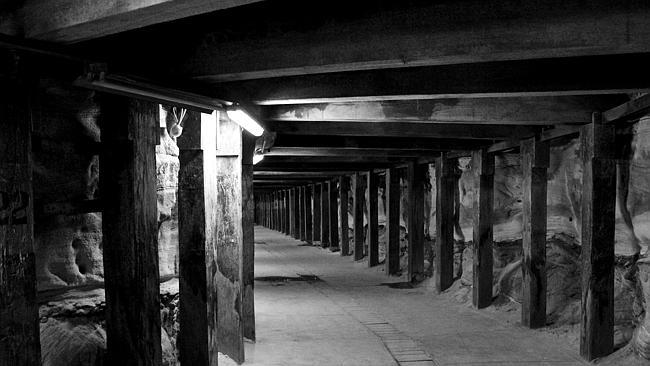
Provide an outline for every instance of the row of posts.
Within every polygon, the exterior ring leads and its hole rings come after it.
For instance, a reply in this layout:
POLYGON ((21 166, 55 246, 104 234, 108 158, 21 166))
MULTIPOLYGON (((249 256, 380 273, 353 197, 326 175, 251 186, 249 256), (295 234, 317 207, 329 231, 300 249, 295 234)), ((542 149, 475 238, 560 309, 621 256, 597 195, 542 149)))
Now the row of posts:
MULTIPOLYGON (((262 192, 256 197, 256 223, 301 240, 339 251, 342 256, 354 255, 354 260, 362 260, 365 256, 369 267, 378 265, 378 171, 368 171, 308 185, 262 192), (348 228, 348 194, 350 177, 352 185, 353 248, 350 254, 348 228), (367 232, 364 232, 364 200, 368 200, 367 232), (370 194, 364 198, 366 185, 370 194)), ((600 114, 595 114, 593 123, 584 126, 580 133, 584 171, 582 193, 582 314, 580 352, 589 361, 613 352, 614 290, 614 216, 616 180, 616 168, 614 152, 614 127, 601 123, 600 114)), ((521 324, 531 328, 546 327, 546 296, 547 173, 550 157, 549 142, 534 137, 520 141, 523 176, 522 289, 521 324)), ((473 213, 473 303, 476 308, 485 308, 493 302, 493 256, 494 154, 485 149, 472 152, 472 166, 478 182, 473 213)), ((448 289, 454 282, 454 230, 459 203, 457 158, 442 154, 435 162, 436 180, 436 235, 434 247, 433 280, 439 293, 448 289)), ((424 182, 428 166, 412 162, 406 165, 407 201, 408 281, 418 281, 424 279, 424 182)), ((386 250, 385 273, 391 275, 400 273, 400 173, 397 168, 385 169, 386 223, 386 250)))
MULTIPOLYGON (((184 134, 178 139, 180 165, 178 201, 179 211, 179 274, 180 291, 178 349, 181 365, 216 365, 220 351, 240 363, 244 362, 244 338, 255 339, 253 288, 253 175, 252 158, 254 142, 242 133, 241 127, 226 119, 204 119, 200 113, 189 112, 185 121, 184 134)), ((101 94, 101 136, 100 169, 106 326, 106 364, 119 365, 160 366, 162 362, 158 240, 157 182, 155 149, 159 135, 159 106, 154 103, 101 94)), ((34 212, 32 175, 30 107, 26 93, 19 86, 0 88, 0 119, 4 127, 0 137, 0 361, 1 365, 36 366, 41 364, 39 318, 36 291, 36 275, 34 245, 34 212)))

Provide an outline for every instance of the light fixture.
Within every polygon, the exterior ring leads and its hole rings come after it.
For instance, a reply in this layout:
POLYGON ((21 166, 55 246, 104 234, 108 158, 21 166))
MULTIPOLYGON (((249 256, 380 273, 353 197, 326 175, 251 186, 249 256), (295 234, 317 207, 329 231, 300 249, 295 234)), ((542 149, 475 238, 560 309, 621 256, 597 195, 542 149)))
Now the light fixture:
POLYGON ((264 159, 264 155, 262 154, 255 154, 253 157, 253 165, 255 165, 260 162, 264 159))
POLYGON ((227 109, 227 114, 230 119, 239 125, 253 135, 258 137, 263 135, 264 129, 258 122, 243 110, 240 108, 235 106, 227 109))
POLYGON ((171 105, 196 111, 209 114, 218 109, 224 108, 232 103, 230 102, 180 90, 167 88, 147 81, 117 74, 108 74, 104 72, 91 72, 76 79, 74 85, 80 87, 103 92, 156 102, 162 104, 171 105))

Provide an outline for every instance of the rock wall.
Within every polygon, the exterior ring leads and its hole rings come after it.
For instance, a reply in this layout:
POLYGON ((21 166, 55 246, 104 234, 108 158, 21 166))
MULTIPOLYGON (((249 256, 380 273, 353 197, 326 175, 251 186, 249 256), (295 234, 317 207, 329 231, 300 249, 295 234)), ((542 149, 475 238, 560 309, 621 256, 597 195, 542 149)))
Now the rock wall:
MULTIPOLYGON (((35 235, 37 276, 40 304, 42 361, 44 366, 96 366, 104 364, 105 339, 104 321, 103 260, 102 251, 101 212, 75 215, 39 216, 35 217, 35 235)), ((95 199, 101 197, 98 184, 99 172, 98 144, 101 140, 97 116, 101 112, 94 93, 75 88, 56 80, 42 80, 33 101, 34 196, 36 205, 95 199)), ((175 121, 168 121, 164 109, 161 114, 160 145, 156 146, 160 277, 165 280, 178 276, 178 224, 176 198, 179 163, 179 152, 174 140, 167 132, 175 121)), ((170 284, 163 285, 161 294, 163 327, 163 349, 164 365, 176 365, 175 340, 178 324, 176 319, 178 296, 177 280, 172 280, 170 284)))
POLYGON ((177 200, 179 161, 179 150, 174 139, 169 135, 168 131, 176 121, 172 121, 172 116, 166 109, 161 112, 160 144, 156 147, 158 215, 159 234, 158 238, 159 252, 159 265, 161 278, 173 277, 178 275, 178 213, 177 200))
MULTIPOLYGON (((54 80, 42 80, 34 102, 34 194, 37 205, 99 198, 99 158, 97 154, 97 144, 101 141, 97 116, 101 112, 94 93, 74 88, 54 80)), ((101 212, 88 214, 35 217, 35 234, 38 289, 42 290, 99 283, 103 283, 103 272, 101 230, 101 212)), ((156 146, 160 274, 163 279, 178 275, 178 225, 176 197, 179 164, 178 147, 167 131, 166 113, 161 113, 163 120, 160 130, 160 145, 156 146)))
MULTIPOLYGON (((642 288, 635 262, 641 252, 644 258, 650 244, 650 116, 642 118, 629 129, 627 139, 624 135, 617 143, 624 156, 618 163, 618 181, 617 198, 615 248, 617 259, 615 271, 615 342, 617 347, 623 346, 635 336, 636 349, 643 354, 650 354, 650 335, 645 326, 635 329, 644 318, 647 289, 642 288), (628 143, 629 149, 623 148, 628 143)), ((582 165, 580 159, 580 143, 578 139, 553 142, 548 172, 547 219, 547 280, 548 284, 547 318, 552 327, 566 327, 580 322, 580 270, 582 165)), ((494 295, 516 302, 521 302, 521 280, 522 182, 521 160, 519 154, 506 153, 495 156, 494 211, 494 295)), ((472 224, 475 198, 478 183, 469 158, 460 158, 457 165, 461 173, 458 182, 458 221, 455 228, 455 276, 465 288, 460 290, 462 301, 470 302, 468 287, 472 285, 473 235, 472 224)), ((430 166, 425 184, 425 255, 428 272, 432 271, 436 230, 435 225, 435 170, 430 166)), ((402 177, 400 214, 401 232, 401 268, 405 271, 407 264, 408 212, 406 208, 408 186, 402 177)), ((384 261, 386 244, 385 229, 385 201, 382 178, 380 185, 379 223, 380 261, 384 261)), ((348 218, 351 244, 353 237, 352 198, 348 218)), ((367 218, 364 217, 364 230, 367 230, 367 218)), ((647 268, 642 274, 647 278, 647 268)))
MULTIPOLYGON (((99 160, 96 154, 96 145, 100 140, 99 127, 96 122, 99 110, 92 93, 77 89, 73 89, 53 80, 42 80, 34 100, 33 116, 34 130, 33 146, 34 156, 34 194, 36 204, 63 202, 96 198, 98 194, 98 168, 99 160)), ((42 290, 65 286, 76 286, 103 281, 103 271, 101 239, 101 214, 84 214, 69 216, 35 217, 35 236, 38 289, 42 290)))
MULTIPOLYGON (((636 260, 641 252, 645 253, 649 247, 648 230, 650 226, 650 153, 650 118, 642 118, 630 131, 631 140, 629 158, 618 162, 618 180, 617 199, 615 249, 617 260, 615 271, 615 340, 616 347, 624 346, 633 336, 634 330, 645 314, 645 300, 637 272, 636 260)), ((548 322, 555 328, 579 323, 580 295, 580 214, 582 175, 582 167, 579 157, 581 147, 578 139, 552 146, 548 180, 547 280, 548 284, 547 307, 548 322)), ((522 175, 519 154, 498 154, 495 161, 494 220, 494 294, 517 302, 521 302, 521 285, 522 175)), ((459 182, 459 197, 460 202, 458 223, 460 228, 455 235, 457 241, 463 246, 461 284, 465 286, 472 286, 472 222, 477 181, 469 159, 459 159, 459 167, 462 172, 459 182)), ((644 327, 636 330, 636 343, 643 344, 648 350, 646 339, 650 339, 644 327)), ((435 232, 435 207, 428 225, 429 232, 435 232)), ((470 293, 464 290, 467 296, 462 299, 468 302, 470 293)))
MULTIPOLYGON (((42 366, 105 366, 106 337, 105 324, 105 298, 103 288, 96 289, 75 289, 65 292, 57 291, 50 293, 41 293, 39 297, 42 302, 39 313, 40 319, 42 366)), ((178 332, 178 279, 173 279, 161 284, 161 320, 162 366, 175 366, 179 365, 176 349, 176 336, 178 332)))

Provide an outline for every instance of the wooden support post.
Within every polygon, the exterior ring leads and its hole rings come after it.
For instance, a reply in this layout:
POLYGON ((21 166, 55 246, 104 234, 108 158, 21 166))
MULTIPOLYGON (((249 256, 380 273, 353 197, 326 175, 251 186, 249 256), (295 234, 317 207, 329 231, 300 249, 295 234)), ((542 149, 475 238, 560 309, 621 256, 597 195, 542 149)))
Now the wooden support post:
POLYGON ((364 234, 363 219, 364 209, 363 205, 364 191, 364 187, 361 175, 357 172, 353 177, 353 210, 354 232, 354 260, 356 261, 361 260, 364 256, 364 234))
POLYGON ((320 243, 321 239, 321 231, 320 233, 321 225, 321 190, 320 185, 314 184, 312 185, 313 207, 313 221, 312 229, 313 227, 312 236, 312 243, 320 243))
POLYGON ((300 188, 292 188, 291 190, 293 194, 293 200, 290 202, 293 206, 293 235, 292 235, 294 239, 300 239, 300 188))
POLYGON ((341 228, 340 247, 341 255, 346 256, 350 255, 349 240, 348 210, 348 195, 349 187, 348 178, 345 176, 340 176, 339 181, 340 212, 341 228))
POLYGON ((424 273, 424 182, 425 170, 423 165, 419 165, 414 162, 410 162, 407 166, 408 192, 408 203, 409 207, 408 226, 408 250, 408 279, 411 281, 419 281, 423 279, 424 273))
POLYGON ((330 243, 329 214, 329 195, 327 183, 324 181, 321 185, 321 247, 329 247, 330 243))
POLYGON ((286 211, 285 196, 285 192, 286 191, 282 190, 279 192, 280 196, 280 204, 281 228, 281 232, 285 234, 286 234, 286 211))
POLYGON ((210 264, 217 260, 215 255, 217 250, 214 229, 216 225, 217 196, 216 169, 216 118, 203 118, 200 113, 189 112, 184 122, 184 133, 178 139, 180 165, 178 195, 179 221, 179 287, 180 293, 178 349, 180 362, 184 364, 201 364, 206 365, 215 364, 218 360, 216 315, 217 309, 217 285, 210 273, 210 264))
POLYGON ((269 227, 269 218, 268 220, 269 211, 268 202, 269 196, 270 195, 266 194, 262 198, 262 206, 263 216, 263 221, 262 225, 267 228, 269 227))
POLYGON ((457 164, 456 159, 449 159, 444 156, 436 159, 435 165, 436 173, 436 238, 435 249, 434 278, 436 290, 440 292, 445 290, 451 286, 453 282, 453 263, 454 241, 454 207, 456 179, 455 169, 457 164))
POLYGON ((259 198, 258 205, 259 203, 259 219, 258 223, 263 226, 265 226, 265 195, 261 195, 259 198))
POLYGON ((36 298, 36 275, 33 228, 34 222, 34 212, 32 178, 31 139, 31 126, 28 110, 27 98, 13 82, 0 78, 0 120, 2 124, 0 135, 0 359, 4 365, 27 366, 41 365, 40 341, 38 305, 36 298))
POLYGON ((275 218, 276 216, 275 223, 275 228, 276 232, 281 230, 280 226, 281 226, 280 205, 279 195, 279 191, 275 191, 274 194, 275 218))
POLYGON ((274 192, 274 213, 275 219, 274 226, 274 230, 279 231, 280 231, 280 212, 279 195, 279 191, 275 191, 277 192, 274 192))
POLYGON ((280 231, 280 205, 279 192, 273 192, 273 214, 275 218, 273 225, 274 226, 274 230, 279 231, 280 231))
POLYGON ((295 188, 291 188, 289 191, 290 195, 290 202, 289 200, 291 220, 290 227, 290 236, 297 239, 299 235, 299 233, 297 229, 298 225, 298 213, 296 209, 297 193, 295 188))
POLYGON ((492 303, 493 271, 493 225, 492 221, 493 211, 494 169, 494 156, 488 153, 487 149, 473 151, 472 164, 474 172, 478 177, 479 184, 474 204, 473 237, 473 305, 479 309, 487 307, 492 303))
MULTIPOLYGON (((256 340, 255 321, 254 292, 254 258, 255 252, 254 245, 254 227, 252 218, 254 197, 253 180, 254 176, 253 159, 255 148, 255 137, 249 134, 242 134, 242 229, 243 233, 242 268, 242 307, 243 329, 243 336, 248 339, 254 341, 256 340)), ((276 202, 278 217, 276 230, 280 230, 280 204, 279 200, 280 192, 276 192, 276 202)))
POLYGON ((273 210, 274 220, 273 227, 274 225, 274 230, 279 231, 279 207, 278 192, 274 192, 273 195, 273 210))
POLYGON ((267 215, 266 223, 266 227, 270 229, 272 229, 272 195, 271 193, 267 193, 266 198, 265 205, 266 203, 266 217, 267 215))
POLYGON ((304 189, 304 195, 305 217, 305 239, 304 239, 307 243, 311 244, 313 243, 312 238, 313 233, 312 232, 312 214, 311 191, 311 186, 305 186, 304 189))
POLYGON ((378 175, 369 170, 367 178, 368 206, 368 233, 367 237, 368 245, 368 267, 372 267, 379 264, 379 252, 378 231, 379 227, 378 220, 378 175))
POLYGON ((218 126, 217 157, 217 191, 218 205, 215 230, 217 245, 217 255, 216 262, 211 263, 212 273, 219 289, 217 293, 218 305, 218 347, 220 352, 232 358, 236 363, 244 363, 244 355, 242 306, 243 296, 243 274, 242 182, 242 155, 243 147, 241 127, 228 119, 224 118, 219 120, 218 126))
POLYGON ((522 185, 523 199, 523 228, 522 237, 523 249, 522 272, 522 324, 531 328, 542 327, 546 325, 546 247, 547 211, 547 169, 549 165, 550 153, 548 142, 540 142, 533 138, 522 140, 520 151, 522 158, 523 181, 522 185))
POLYGON ((258 225, 259 225, 259 195, 257 195, 255 199, 255 224, 258 225))
POLYGON ((301 239, 301 229, 300 198, 300 188, 292 188, 294 197, 292 204, 294 205, 294 212, 295 216, 294 221, 294 239, 301 239))
POLYGON ((290 235, 290 228, 291 224, 290 213, 290 205, 289 192, 288 190, 284 190, 284 199, 285 211, 284 216, 285 214, 285 227, 284 231, 286 235, 290 235))
POLYGON ((162 365, 159 284, 157 205, 155 148, 159 123, 159 108, 157 104, 113 96, 102 96, 101 133, 102 142, 100 180, 101 193, 104 198, 104 208, 102 217, 103 251, 106 303, 107 365, 162 365))
POLYGON ((298 212, 300 213, 298 216, 298 228, 299 236, 300 240, 305 241, 305 187, 298 187, 298 212))
POLYGON ((306 187, 302 186, 303 187, 299 187, 300 196, 299 206, 300 204, 300 240, 305 241, 307 240, 306 233, 306 224, 307 220, 306 211, 306 187))
POLYGON ((295 237, 295 209, 294 198, 295 200, 294 193, 294 189, 289 189, 288 192, 288 202, 289 224, 289 234, 291 237, 295 237))
POLYGON ((386 170, 386 241, 386 259, 385 263, 386 267, 385 271, 387 275, 397 274, 400 270, 400 181, 398 171, 394 167, 386 170))
POLYGON ((616 166, 614 158, 615 140, 614 126, 603 124, 600 114, 595 114, 593 123, 584 126, 581 132, 581 138, 583 169, 582 220, 582 311, 580 353, 586 359, 590 361, 596 358, 608 355, 613 351, 614 301, 614 249, 616 186, 616 166))
POLYGON ((332 180, 328 182, 329 196, 329 218, 330 236, 329 234, 330 242, 330 250, 333 251, 339 250, 339 240, 338 207, 338 196, 336 180, 332 180))
POLYGON ((276 217, 277 215, 276 231, 281 232, 282 232, 282 223, 283 219, 282 214, 282 192, 278 190, 279 191, 275 191, 275 193, 276 199, 275 197, 276 205, 276 217))
POLYGON ((269 195, 269 208, 270 220, 270 224, 269 228, 272 230, 275 230, 275 196, 273 192, 272 191, 269 195))
POLYGON ((270 229, 272 228, 271 223, 272 214, 271 209, 271 202, 272 198, 271 197, 271 193, 267 193, 265 196, 265 206, 266 220, 265 227, 269 228, 270 229))
POLYGON ((265 227, 266 227, 266 195, 264 195, 260 198, 261 216, 261 225, 265 227))

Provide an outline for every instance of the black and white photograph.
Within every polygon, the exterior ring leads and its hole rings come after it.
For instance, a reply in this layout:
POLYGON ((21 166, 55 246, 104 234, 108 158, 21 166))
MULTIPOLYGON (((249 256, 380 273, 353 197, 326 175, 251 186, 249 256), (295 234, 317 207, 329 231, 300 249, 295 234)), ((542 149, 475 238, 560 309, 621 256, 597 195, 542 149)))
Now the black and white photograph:
POLYGON ((650 0, 0 0, 0 366, 650 366, 650 0))

